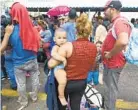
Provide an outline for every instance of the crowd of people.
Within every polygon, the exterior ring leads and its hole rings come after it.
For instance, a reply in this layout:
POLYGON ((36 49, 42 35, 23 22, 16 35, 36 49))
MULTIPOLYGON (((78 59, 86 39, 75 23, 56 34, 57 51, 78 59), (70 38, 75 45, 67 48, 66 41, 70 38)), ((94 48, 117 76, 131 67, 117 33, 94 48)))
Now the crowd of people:
MULTIPOLYGON (((18 110, 24 109, 28 104, 28 98, 26 94, 26 77, 31 78, 32 83, 32 90, 29 94, 33 102, 37 102, 37 95, 39 91, 39 73, 38 59, 40 48, 48 61, 49 75, 53 74, 55 78, 55 91, 57 95, 57 101, 58 109, 55 109, 53 104, 51 108, 48 102, 49 110, 65 110, 71 108, 71 110, 81 110, 80 106, 83 95, 86 87, 88 83, 94 84, 94 89, 99 83, 99 69, 103 70, 104 94, 105 104, 103 108, 106 110, 115 110, 115 105, 117 97, 118 87, 118 82, 120 74, 122 70, 126 63, 126 61, 122 52, 128 43, 128 40, 131 32, 131 28, 127 20, 123 20, 119 18, 127 19, 121 16, 120 11, 122 5, 119 0, 112 0, 105 5, 104 9, 104 13, 105 17, 101 16, 100 12, 96 12, 93 17, 91 21, 89 21, 88 14, 82 11, 78 16, 75 9, 71 9, 68 15, 64 16, 62 15, 49 17, 48 15, 41 15, 34 17, 28 14, 26 7, 17 2, 12 5, 10 10, 1 16, 1 37, 2 37, 0 49, 1 53, 1 80, 4 80, 6 77, 9 78, 11 88, 18 91, 19 95, 18 102, 22 105, 18 110), (114 30, 117 36, 117 39, 114 38, 112 31, 114 25, 114 30), (102 64, 103 68, 98 67, 102 64)), ((137 28, 138 26, 138 19, 132 18, 131 23, 137 28)), ((98 107, 93 105, 89 105, 89 110, 98 110, 98 107)))
POLYGON ((134 27, 138 28, 138 17, 137 19, 133 18, 132 17, 131 22, 134 26, 134 27))

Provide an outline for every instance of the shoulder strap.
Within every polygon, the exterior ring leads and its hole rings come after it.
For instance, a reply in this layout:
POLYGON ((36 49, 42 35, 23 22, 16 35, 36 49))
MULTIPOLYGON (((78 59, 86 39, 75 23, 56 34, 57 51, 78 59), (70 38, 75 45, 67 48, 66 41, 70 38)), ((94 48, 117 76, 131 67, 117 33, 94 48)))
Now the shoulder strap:
POLYGON ((122 18, 117 18, 119 19, 115 20, 115 22, 112 27, 111 32, 112 30, 112 34, 115 39, 117 39, 117 35, 116 35, 114 27, 115 27, 116 23, 120 20, 122 20, 128 22, 128 23, 131 27, 133 29, 134 28, 133 24, 129 22, 126 18, 120 17, 122 18))

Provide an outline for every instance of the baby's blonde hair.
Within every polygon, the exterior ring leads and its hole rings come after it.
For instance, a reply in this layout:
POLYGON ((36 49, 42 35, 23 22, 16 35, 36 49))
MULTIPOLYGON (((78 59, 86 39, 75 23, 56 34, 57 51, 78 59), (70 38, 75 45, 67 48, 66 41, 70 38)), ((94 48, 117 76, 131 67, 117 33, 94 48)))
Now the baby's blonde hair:
POLYGON ((92 32, 92 25, 90 21, 88 19, 88 15, 84 13, 82 14, 77 18, 76 23, 76 27, 78 36, 81 37, 88 38, 89 36, 92 32))
POLYGON ((55 37, 57 33, 58 32, 65 32, 66 34, 66 32, 63 28, 59 28, 55 30, 55 37))
POLYGON ((66 32, 63 28, 59 28, 55 30, 54 38, 54 42, 56 42, 56 37, 59 31, 60 32, 65 32, 66 34, 66 32))

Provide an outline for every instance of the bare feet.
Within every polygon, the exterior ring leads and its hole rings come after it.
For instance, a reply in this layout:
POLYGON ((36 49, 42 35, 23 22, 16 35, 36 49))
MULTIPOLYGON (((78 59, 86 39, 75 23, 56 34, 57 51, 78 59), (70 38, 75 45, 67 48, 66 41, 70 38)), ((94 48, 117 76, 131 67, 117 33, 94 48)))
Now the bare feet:
POLYGON ((62 105, 64 106, 68 104, 65 98, 66 97, 60 96, 59 95, 59 99, 62 105))

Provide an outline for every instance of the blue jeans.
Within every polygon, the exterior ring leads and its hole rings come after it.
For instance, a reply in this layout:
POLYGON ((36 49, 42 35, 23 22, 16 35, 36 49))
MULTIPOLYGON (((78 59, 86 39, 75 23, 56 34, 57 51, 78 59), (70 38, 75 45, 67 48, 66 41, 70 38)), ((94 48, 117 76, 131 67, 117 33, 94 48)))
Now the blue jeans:
POLYGON ((11 87, 17 87, 17 84, 16 83, 14 69, 13 62, 9 60, 5 60, 5 64, 6 70, 10 79, 10 83, 11 87))
POLYGON ((5 57, 5 65, 6 71, 10 79, 10 85, 12 88, 17 87, 17 84, 15 78, 14 68, 11 52, 10 54, 6 54, 5 57))
POLYGON ((91 106, 87 103, 89 102, 86 102, 85 105, 86 108, 90 108, 87 110, 100 110, 98 108, 94 108, 90 107, 91 106))
POLYGON ((99 84, 99 71, 97 70, 93 71, 89 71, 87 79, 87 83, 93 82, 95 86, 96 85, 99 84))
POLYGON ((5 56, 3 54, 1 57, 1 77, 7 77, 6 69, 4 65, 5 65, 5 56))

